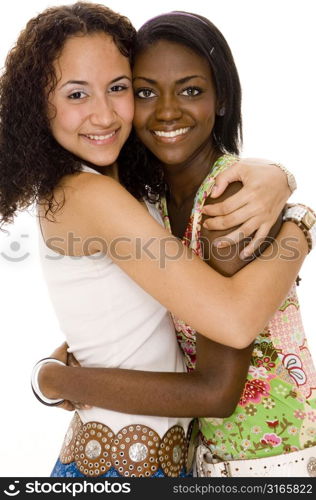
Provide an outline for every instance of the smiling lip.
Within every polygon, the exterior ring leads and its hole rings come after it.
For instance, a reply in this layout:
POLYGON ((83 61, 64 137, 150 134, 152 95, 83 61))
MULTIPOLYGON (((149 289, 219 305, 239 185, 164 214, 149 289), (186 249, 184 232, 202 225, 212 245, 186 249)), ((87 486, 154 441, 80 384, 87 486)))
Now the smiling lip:
POLYGON ((192 127, 182 127, 184 128, 180 128, 172 130, 166 131, 168 130, 153 130, 151 131, 154 137, 158 140, 162 142, 173 143, 178 141, 185 137, 191 128, 192 127))
POLYGON ((96 145, 105 145, 110 144, 116 140, 117 132, 118 134, 119 129, 118 129, 102 134, 81 134, 81 137, 85 140, 91 144, 96 145))

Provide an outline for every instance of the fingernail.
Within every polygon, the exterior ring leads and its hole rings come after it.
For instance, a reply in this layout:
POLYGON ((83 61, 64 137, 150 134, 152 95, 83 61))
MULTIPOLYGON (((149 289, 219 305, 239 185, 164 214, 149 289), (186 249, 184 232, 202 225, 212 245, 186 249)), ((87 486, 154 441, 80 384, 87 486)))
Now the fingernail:
POLYGON ((208 227, 207 222, 204 222, 203 225, 204 228, 208 229, 208 227))

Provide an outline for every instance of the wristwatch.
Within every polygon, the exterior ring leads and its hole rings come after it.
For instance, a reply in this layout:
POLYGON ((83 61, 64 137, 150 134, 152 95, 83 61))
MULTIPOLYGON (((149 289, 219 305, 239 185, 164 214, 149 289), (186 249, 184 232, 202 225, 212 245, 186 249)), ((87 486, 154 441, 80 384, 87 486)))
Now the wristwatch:
POLYGON ((287 205, 283 217, 283 221, 291 221, 297 224, 298 226, 303 232, 307 240, 309 251, 316 247, 316 216, 315 212, 308 207, 302 204, 294 204, 292 205, 287 205))
POLYGON ((291 192, 292 193, 296 190, 297 186, 296 180, 293 174, 284 166, 280 163, 272 163, 269 165, 273 165, 279 168, 286 174, 287 178, 288 185, 291 192))

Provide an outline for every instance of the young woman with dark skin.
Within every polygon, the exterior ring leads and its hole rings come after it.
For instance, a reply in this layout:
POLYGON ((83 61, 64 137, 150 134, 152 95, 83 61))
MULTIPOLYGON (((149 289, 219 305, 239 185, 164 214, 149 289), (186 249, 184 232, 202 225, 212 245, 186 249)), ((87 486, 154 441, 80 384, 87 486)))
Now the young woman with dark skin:
MULTIPOLYGON (((184 44, 177 43, 161 36, 158 40, 139 50, 134 64, 134 85, 136 97, 136 110, 134 122, 138 135, 162 165, 169 190, 167 201, 169 216, 173 233, 181 239, 184 235, 197 189, 209 171, 211 165, 223 152, 219 144, 214 143, 213 129, 220 110, 212 74, 208 61, 184 44)), ((197 334, 197 360, 195 370, 188 374, 133 372, 129 370, 76 368, 64 368, 48 365, 41 370, 41 387, 46 395, 87 403, 98 406, 136 414, 182 415, 227 417, 233 412, 238 401, 246 378, 253 346, 238 350, 226 347, 197 334)), ((238 256, 243 244, 241 243, 234 259, 227 259, 220 248, 214 251, 213 241, 226 234, 222 231, 209 233, 202 228, 202 236, 207 243, 203 257, 208 264, 226 276, 231 276, 247 263, 238 256)), ((63 360, 68 356, 63 346, 52 355, 63 360)), ((238 190, 240 186, 232 185, 222 198, 224 200, 238 190)), ((280 228, 280 221, 273 229, 274 236, 280 228)), ((72 409, 71 403, 65 403, 65 407, 72 409)))

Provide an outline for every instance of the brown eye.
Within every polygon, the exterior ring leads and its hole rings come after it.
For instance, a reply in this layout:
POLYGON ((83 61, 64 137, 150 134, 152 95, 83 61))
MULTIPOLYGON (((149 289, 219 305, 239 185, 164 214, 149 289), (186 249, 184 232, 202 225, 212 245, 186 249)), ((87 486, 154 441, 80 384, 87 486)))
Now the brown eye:
POLYGON ((87 96, 86 95, 83 91, 77 91, 75 92, 74 92, 67 97, 70 99, 77 100, 82 99, 87 96))
POLYGON ((135 96, 141 99, 147 99, 155 96, 156 95, 153 91, 153 90, 146 88, 142 89, 140 89, 135 92, 135 96))
POLYGON ((115 85, 110 88, 110 92, 116 93, 117 92, 121 92, 127 89, 128 87, 125 85, 121 85, 117 84, 115 85))
POLYGON ((181 95, 189 96, 190 97, 194 97, 201 94, 203 90, 198 87, 189 87, 185 89, 181 92, 181 95))

